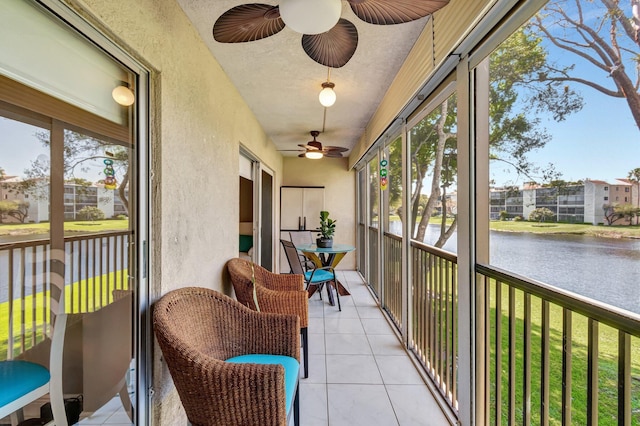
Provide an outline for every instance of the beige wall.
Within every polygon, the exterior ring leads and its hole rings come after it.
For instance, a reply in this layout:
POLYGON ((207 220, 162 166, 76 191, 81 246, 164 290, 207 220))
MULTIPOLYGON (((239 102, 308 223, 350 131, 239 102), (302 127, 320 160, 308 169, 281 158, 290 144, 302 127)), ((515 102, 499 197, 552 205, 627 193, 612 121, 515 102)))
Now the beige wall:
MULTIPOLYGON (((67 0, 69 4, 97 26, 113 36, 128 52, 156 71, 152 76, 153 88, 152 121, 154 190, 152 194, 152 243, 155 250, 152 254, 151 294, 154 299, 172 289, 190 285, 205 286, 230 293, 230 288, 223 284, 223 270, 226 261, 238 254, 239 181, 238 177, 239 147, 240 142, 275 172, 275 188, 279 188, 282 174, 282 159, 233 85, 208 50, 177 4, 172 1, 140 0, 67 0)), ((153 423, 162 425, 185 424, 186 418, 168 373, 161 365, 157 350, 154 373, 153 423)))
MULTIPOLYGON (((355 172, 348 170, 348 158, 324 158, 317 160, 295 157, 284 157, 284 177, 281 185, 290 186, 325 186, 325 210, 330 211, 330 216, 337 221, 334 243, 349 244, 355 246, 356 217, 355 212, 356 191, 355 187, 356 179, 355 172)), ((355 251, 345 256, 337 268, 354 270, 356 266, 356 260, 355 251)), ((317 227, 320 218, 317 223, 311 223, 310 227, 317 227)))

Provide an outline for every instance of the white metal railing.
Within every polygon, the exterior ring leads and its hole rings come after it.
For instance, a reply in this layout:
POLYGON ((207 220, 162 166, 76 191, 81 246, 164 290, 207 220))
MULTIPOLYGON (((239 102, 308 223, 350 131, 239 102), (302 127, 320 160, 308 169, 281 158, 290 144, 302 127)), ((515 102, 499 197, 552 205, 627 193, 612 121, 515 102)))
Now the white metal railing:
MULTIPOLYGON (((486 418, 478 420, 480 424, 494 425, 568 424, 640 424, 640 320, 639 316, 563 290, 486 265, 476 265, 475 343, 476 363, 477 403, 486 418)), ((458 303, 457 260, 456 255, 412 240, 410 250, 411 279, 409 298, 412 327, 408 347, 420 360, 427 375, 454 412, 458 410, 457 392, 460 380, 470 380, 459 376, 457 340, 458 303)), ((401 263, 401 238, 386 233, 383 238, 385 252, 382 279, 379 285, 383 296, 383 307, 396 324, 402 318, 401 263)))
MULTIPOLYGON (((0 359, 11 359, 36 345, 47 337, 50 323, 50 293, 51 289, 49 276, 51 257, 49 239, 42 239, 20 242, 0 244, 0 359)), ((65 238, 65 312, 70 313, 93 312, 112 302, 115 290, 128 290, 129 244, 130 231, 118 231, 69 237, 65 238)))

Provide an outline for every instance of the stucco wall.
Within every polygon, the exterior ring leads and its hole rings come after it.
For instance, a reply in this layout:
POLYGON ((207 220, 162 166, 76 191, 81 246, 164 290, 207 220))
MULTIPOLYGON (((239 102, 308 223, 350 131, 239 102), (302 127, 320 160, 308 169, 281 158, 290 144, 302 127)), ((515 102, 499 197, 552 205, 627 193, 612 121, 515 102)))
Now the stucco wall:
MULTIPOLYGON (((335 243, 349 244, 355 246, 356 225, 355 221, 356 179, 355 172, 348 170, 348 158, 324 158, 317 160, 295 157, 284 157, 284 177, 281 185, 292 186, 325 186, 325 209, 330 212, 330 216, 337 221, 334 239, 335 243)), ((338 269, 347 269, 354 270, 356 266, 356 259, 355 252, 350 252, 339 264, 338 269)))
MULTIPOLYGON (((70 5, 117 41, 124 49, 154 70, 152 77, 152 171, 154 175, 152 202, 152 243, 155 250, 152 256, 151 295, 154 299, 172 289, 190 285, 205 286, 230 293, 230 288, 223 284, 225 262, 238 254, 239 180, 239 144, 243 144, 275 173, 274 187, 279 189, 282 172, 282 159, 237 91, 206 47, 178 5, 172 1, 140 0, 66 0, 70 5)), ((186 419, 169 374, 160 362, 157 350, 154 365, 153 423, 163 425, 184 424, 186 419)))

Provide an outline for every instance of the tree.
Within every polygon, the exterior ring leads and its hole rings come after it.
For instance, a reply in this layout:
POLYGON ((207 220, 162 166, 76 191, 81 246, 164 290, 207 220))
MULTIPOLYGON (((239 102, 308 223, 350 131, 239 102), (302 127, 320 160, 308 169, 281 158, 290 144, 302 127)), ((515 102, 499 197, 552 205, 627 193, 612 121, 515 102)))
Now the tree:
POLYGON ((15 206, 15 204, 11 201, 0 201, 0 223, 3 223, 4 218, 8 215, 8 213, 14 210, 15 206))
MULTIPOLYGON (((117 145, 73 131, 66 131, 64 137, 64 173, 66 180, 83 185, 88 182, 84 179, 75 177, 74 172, 78 169, 86 171, 87 165, 90 161, 110 159, 113 161, 113 167, 118 179, 118 194, 127 212, 129 211, 129 204, 127 190, 129 179, 129 156, 127 147, 117 145)), ((26 178, 22 183, 21 192, 30 190, 40 182, 49 180, 49 163, 37 160, 32 162, 30 169, 24 171, 26 178)), ((36 132, 36 136, 47 149, 50 145, 50 136, 48 132, 36 132)))
POLYGON ((616 206, 616 210, 619 215, 621 219, 626 220, 629 225, 633 224, 633 219, 640 215, 640 208, 633 205, 629 203, 627 203, 616 206))
POLYGON ((104 212, 97 207, 93 206, 86 206, 79 211, 77 215, 79 220, 92 221, 100 220, 104 220, 105 216, 104 212))
POLYGON ((28 216, 29 203, 25 201, 19 200, 7 201, 9 200, 0 201, 0 223, 3 223, 3 219, 7 216, 13 217, 23 224, 28 216))
POLYGON ((542 207, 544 208, 537 208, 532 211, 529 216, 529 221, 536 221, 541 223, 547 220, 552 220, 555 215, 550 209, 546 208, 542 207))
POLYGON ((28 216, 29 206, 30 206, 29 202, 21 200, 14 200, 14 209, 7 214, 13 217, 21 223, 25 223, 28 216))
POLYGON ((604 215, 605 220, 607 221, 607 225, 611 225, 616 221, 622 217, 620 215, 616 208, 618 206, 614 204, 608 204, 608 203, 603 205, 604 215))
POLYGON ((531 20, 528 30, 532 33, 545 38, 568 54, 571 65, 565 66, 546 62, 539 71, 538 80, 552 83, 576 83, 596 90, 608 96, 625 99, 638 128, 640 129, 640 1, 634 0, 629 1, 630 8, 625 12, 620 6, 620 0, 557 0, 551 2, 531 20), (579 57, 589 67, 591 72, 595 71, 602 76, 602 83, 594 81, 591 77, 580 76, 574 64, 579 57))
MULTIPOLYGON (((628 180, 632 183, 631 194, 631 201, 633 200, 633 196, 634 192, 636 193, 637 203, 638 208, 640 208, 640 194, 638 193, 640 188, 640 168, 635 168, 628 173, 628 180)), ((636 218, 636 224, 638 223, 636 218)), ((640 8, 640 4, 638 7, 640 8)))
MULTIPOLYGON (((582 106, 582 99, 574 92, 558 82, 537 80, 537 76, 546 63, 547 54, 541 45, 541 38, 519 29, 490 56, 490 97, 489 102, 491 159, 504 162, 515 167, 518 172, 527 176, 532 180, 550 180, 559 177, 552 164, 540 169, 526 158, 530 152, 544 146, 551 137, 540 126, 540 120, 535 114, 544 111, 551 111, 555 121, 564 120, 566 116, 579 110, 582 106)), ((412 182, 411 211, 413 238, 423 242, 429 221, 438 202, 442 203, 443 214, 439 238, 434 245, 442 247, 458 226, 455 213, 451 225, 446 224, 449 209, 447 205, 449 188, 455 186, 457 174, 457 101, 455 95, 445 101, 411 130, 409 135, 411 150, 411 178, 412 182), (431 192, 424 208, 419 223, 415 226, 424 186, 431 192)))

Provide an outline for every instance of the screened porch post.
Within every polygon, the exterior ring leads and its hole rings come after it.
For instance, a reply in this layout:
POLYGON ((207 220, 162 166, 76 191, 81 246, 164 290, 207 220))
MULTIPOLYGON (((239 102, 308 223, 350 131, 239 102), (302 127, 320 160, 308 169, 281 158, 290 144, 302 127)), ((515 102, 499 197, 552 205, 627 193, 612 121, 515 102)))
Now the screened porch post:
POLYGON ((458 322, 457 326, 458 344, 458 413, 460 425, 473 425, 474 387, 473 364, 474 360, 472 340, 473 336, 473 294, 472 287, 474 282, 473 261, 473 191, 473 154, 471 148, 470 108, 471 94, 467 60, 461 60, 457 68, 457 73, 456 77, 458 126, 457 139, 458 173, 458 230, 457 234, 458 260, 458 322))

